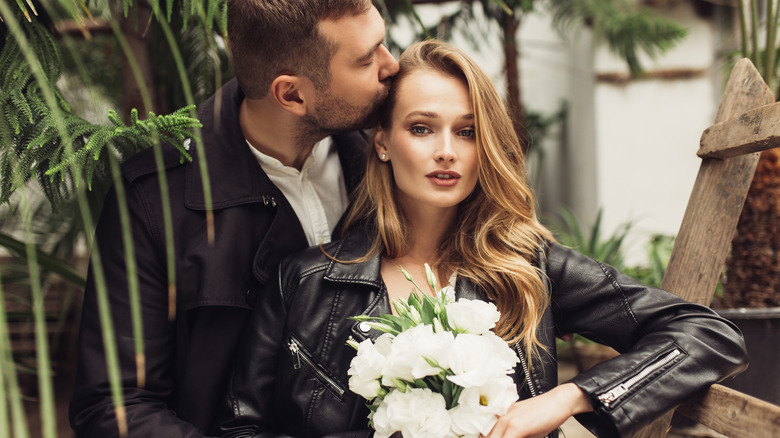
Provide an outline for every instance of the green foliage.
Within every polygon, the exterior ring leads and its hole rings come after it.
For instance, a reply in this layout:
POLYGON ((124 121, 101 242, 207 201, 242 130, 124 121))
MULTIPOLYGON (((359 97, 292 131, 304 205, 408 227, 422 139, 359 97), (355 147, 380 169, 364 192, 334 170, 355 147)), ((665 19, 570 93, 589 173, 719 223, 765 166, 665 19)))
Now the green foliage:
POLYGON ((645 266, 632 266, 623 268, 623 273, 630 276, 644 284, 655 287, 660 288, 674 245, 675 236, 656 234, 652 235, 646 247, 649 265, 645 266))
POLYGON ((486 30, 475 30, 474 23, 475 8, 480 8, 484 15, 494 22, 501 23, 508 17, 513 17, 518 24, 525 15, 545 10, 552 14, 554 22, 562 34, 567 35, 584 26, 590 27, 598 39, 605 42, 610 50, 627 63, 633 75, 639 75, 643 70, 639 56, 642 52, 652 57, 669 49, 687 35, 687 31, 672 21, 658 16, 649 8, 639 8, 632 2, 622 0, 461 0, 461 8, 444 17, 434 26, 425 27, 416 15, 410 1, 380 1, 393 20, 400 16, 412 16, 414 22, 418 22, 420 29, 417 39, 433 36, 448 40, 456 29, 473 43, 475 47, 479 47, 478 34, 485 36, 491 34, 486 30))
POLYGON ((559 243, 576 250, 590 257, 619 269, 623 268, 623 244, 633 224, 629 221, 621 224, 606 238, 602 237, 601 223, 602 219, 602 209, 598 211, 595 221, 587 231, 582 228, 573 213, 567 207, 560 210, 560 220, 551 220, 550 227, 559 243))
POLYGON ((201 126, 197 120, 189 116, 189 107, 161 117, 151 113, 148 119, 140 121, 134 111, 130 125, 125 125, 113 111, 109 112, 110 125, 93 124, 73 113, 57 88, 56 82, 61 72, 62 57, 49 32, 36 21, 24 23, 24 30, 33 49, 39 56, 48 83, 39 84, 33 76, 31 67, 24 58, 15 39, 9 35, 0 53, 0 65, 8 66, 0 74, 0 105, 3 109, 0 122, 0 203, 8 203, 14 192, 35 177, 48 199, 56 205, 73 192, 76 183, 83 177, 90 188, 95 177, 107 180, 108 159, 107 153, 114 153, 124 158, 161 140, 177 145, 185 158, 190 158, 180 144, 191 135, 190 129, 201 126), (40 86, 51 88, 60 107, 52 109, 44 101, 40 86), (69 138, 63 139, 55 117, 56 111, 62 115, 69 138))
POLYGON ((554 21, 559 29, 563 31, 585 24, 592 27, 595 35, 605 41, 610 50, 626 62, 634 75, 641 73, 642 67, 639 57, 640 50, 652 57, 669 49, 686 35, 687 31, 673 22, 654 15, 649 8, 638 9, 632 4, 624 0, 548 0, 552 10, 554 21))

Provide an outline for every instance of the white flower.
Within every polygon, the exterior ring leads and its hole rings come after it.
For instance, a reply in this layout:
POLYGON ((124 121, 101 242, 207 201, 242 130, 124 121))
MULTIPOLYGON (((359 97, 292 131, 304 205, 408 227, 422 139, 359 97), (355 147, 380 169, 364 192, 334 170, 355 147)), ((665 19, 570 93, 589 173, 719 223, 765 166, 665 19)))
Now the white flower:
POLYGON ((463 390, 459 398, 457 406, 449 411, 451 416, 453 431, 459 435, 466 437, 477 437, 481 434, 486 436, 496 423, 498 416, 506 414, 509 408, 518 398, 516 387, 511 377, 505 376, 501 378, 492 380, 483 386, 467 388, 463 390))
POLYGON ((402 332, 394 338, 384 366, 382 370, 382 384, 386 386, 395 386, 392 379, 399 379, 411 382, 426 376, 438 374, 441 370, 429 364, 425 357, 437 362, 443 368, 447 368, 452 344, 455 340, 452 332, 443 332, 435 333, 431 325, 418 325, 402 332))
POLYGON ((495 325, 501 315, 494 304, 478 300, 461 299, 447 305, 446 309, 449 325, 457 330, 475 334, 481 334, 489 332, 495 325))
POLYGON ((387 355, 390 351, 390 347, 392 340, 392 336, 388 334, 384 334, 377 339, 376 345, 369 339, 362 341, 358 346, 357 355, 352 359, 348 373, 351 377, 349 380, 349 387, 351 391, 370 400, 378 395, 381 387, 380 380, 383 367, 387 360, 387 355))
POLYGON ((449 367, 455 375, 446 377, 452 382, 462 387, 466 388, 485 385, 489 380, 505 376, 512 371, 515 365, 519 360, 509 346, 500 338, 491 332, 480 335, 464 333, 457 336, 452 347, 452 353, 449 358, 449 367))
POLYGON ((428 389, 410 388, 405 392, 394 390, 389 393, 371 416, 376 438, 388 438, 394 433, 400 431, 404 438, 428 438, 457 437, 451 431, 451 418, 446 408, 444 398, 439 394, 428 389))

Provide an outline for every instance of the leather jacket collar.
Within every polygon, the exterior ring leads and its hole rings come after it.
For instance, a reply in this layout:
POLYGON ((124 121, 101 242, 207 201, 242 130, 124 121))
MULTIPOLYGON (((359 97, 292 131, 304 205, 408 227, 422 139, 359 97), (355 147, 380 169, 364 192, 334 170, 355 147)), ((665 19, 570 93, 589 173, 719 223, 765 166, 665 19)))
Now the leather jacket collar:
MULTIPOLYGON (((338 243, 331 260, 325 272, 324 279, 328 281, 369 285, 379 289, 385 287, 381 278, 381 251, 373 255, 368 259, 359 263, 340 263, 335 260, 344 261, 357 260, 369 253, 373 242, 365 237, 373 234, 363 232, 351 231, 342 239, 338 243)), ((487 301, 487 297, 470 281, 460 274, 456 283, 455 292, 456 299, 478 299, 487 301)))

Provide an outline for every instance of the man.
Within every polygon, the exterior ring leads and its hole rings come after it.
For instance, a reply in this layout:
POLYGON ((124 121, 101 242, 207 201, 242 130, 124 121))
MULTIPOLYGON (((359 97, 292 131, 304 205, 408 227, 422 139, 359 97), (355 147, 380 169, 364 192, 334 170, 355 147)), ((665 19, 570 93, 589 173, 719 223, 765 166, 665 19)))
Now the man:
MULTIPOLYGON (((169 303, 162 204, 157 172, 151 149, 140 153, 123 164, 123 175, 136 258, 143 319, 146 381, 138 383, 124 253, 116 193, 108 196, 94 237, 105 272, 118 352, 129 436, 160 437, 195 437, 209 432, 214 411, 221 399, 232 356, 250 308, 281 257, 307 246, 328 241, 361 174, 363 139, 358 133, 330 135, 368 126, 399 66, 383 45, 385 24, 369 0, 231 0, 228 4, 228 28, 237 80, 230 81, 199 109, 205 157, 192 148, 193 162, 181 164, 174 148, 163 149, 173 225, 176 286, 175 303, 169 303), (210 176, 214 217, 214 242, 207 239, 207 214, 199 165, 205 162, 210 176)), ((79 372, 70 411, 71 424, 81 438, 117 436, 119 432, 107 371, 92 268, 84 301, 79 352, 79 372)))

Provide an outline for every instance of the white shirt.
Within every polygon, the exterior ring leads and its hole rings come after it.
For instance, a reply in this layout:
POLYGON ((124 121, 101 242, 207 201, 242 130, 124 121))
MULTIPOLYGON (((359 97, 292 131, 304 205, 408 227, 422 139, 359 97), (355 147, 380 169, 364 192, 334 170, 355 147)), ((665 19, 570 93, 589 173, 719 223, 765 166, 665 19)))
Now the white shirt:
POLYGON ((259 151, 246 141, 262 168, 274 184, 279 188, 294 210, 306 235, 309 245, 316 245, 330 242, 332 233, 347 206, 348 198, 343 172, 335 145, 329 137, 316 144, 304 163, 300 171, 293 167, 283 165, 280 161, 259 151))

